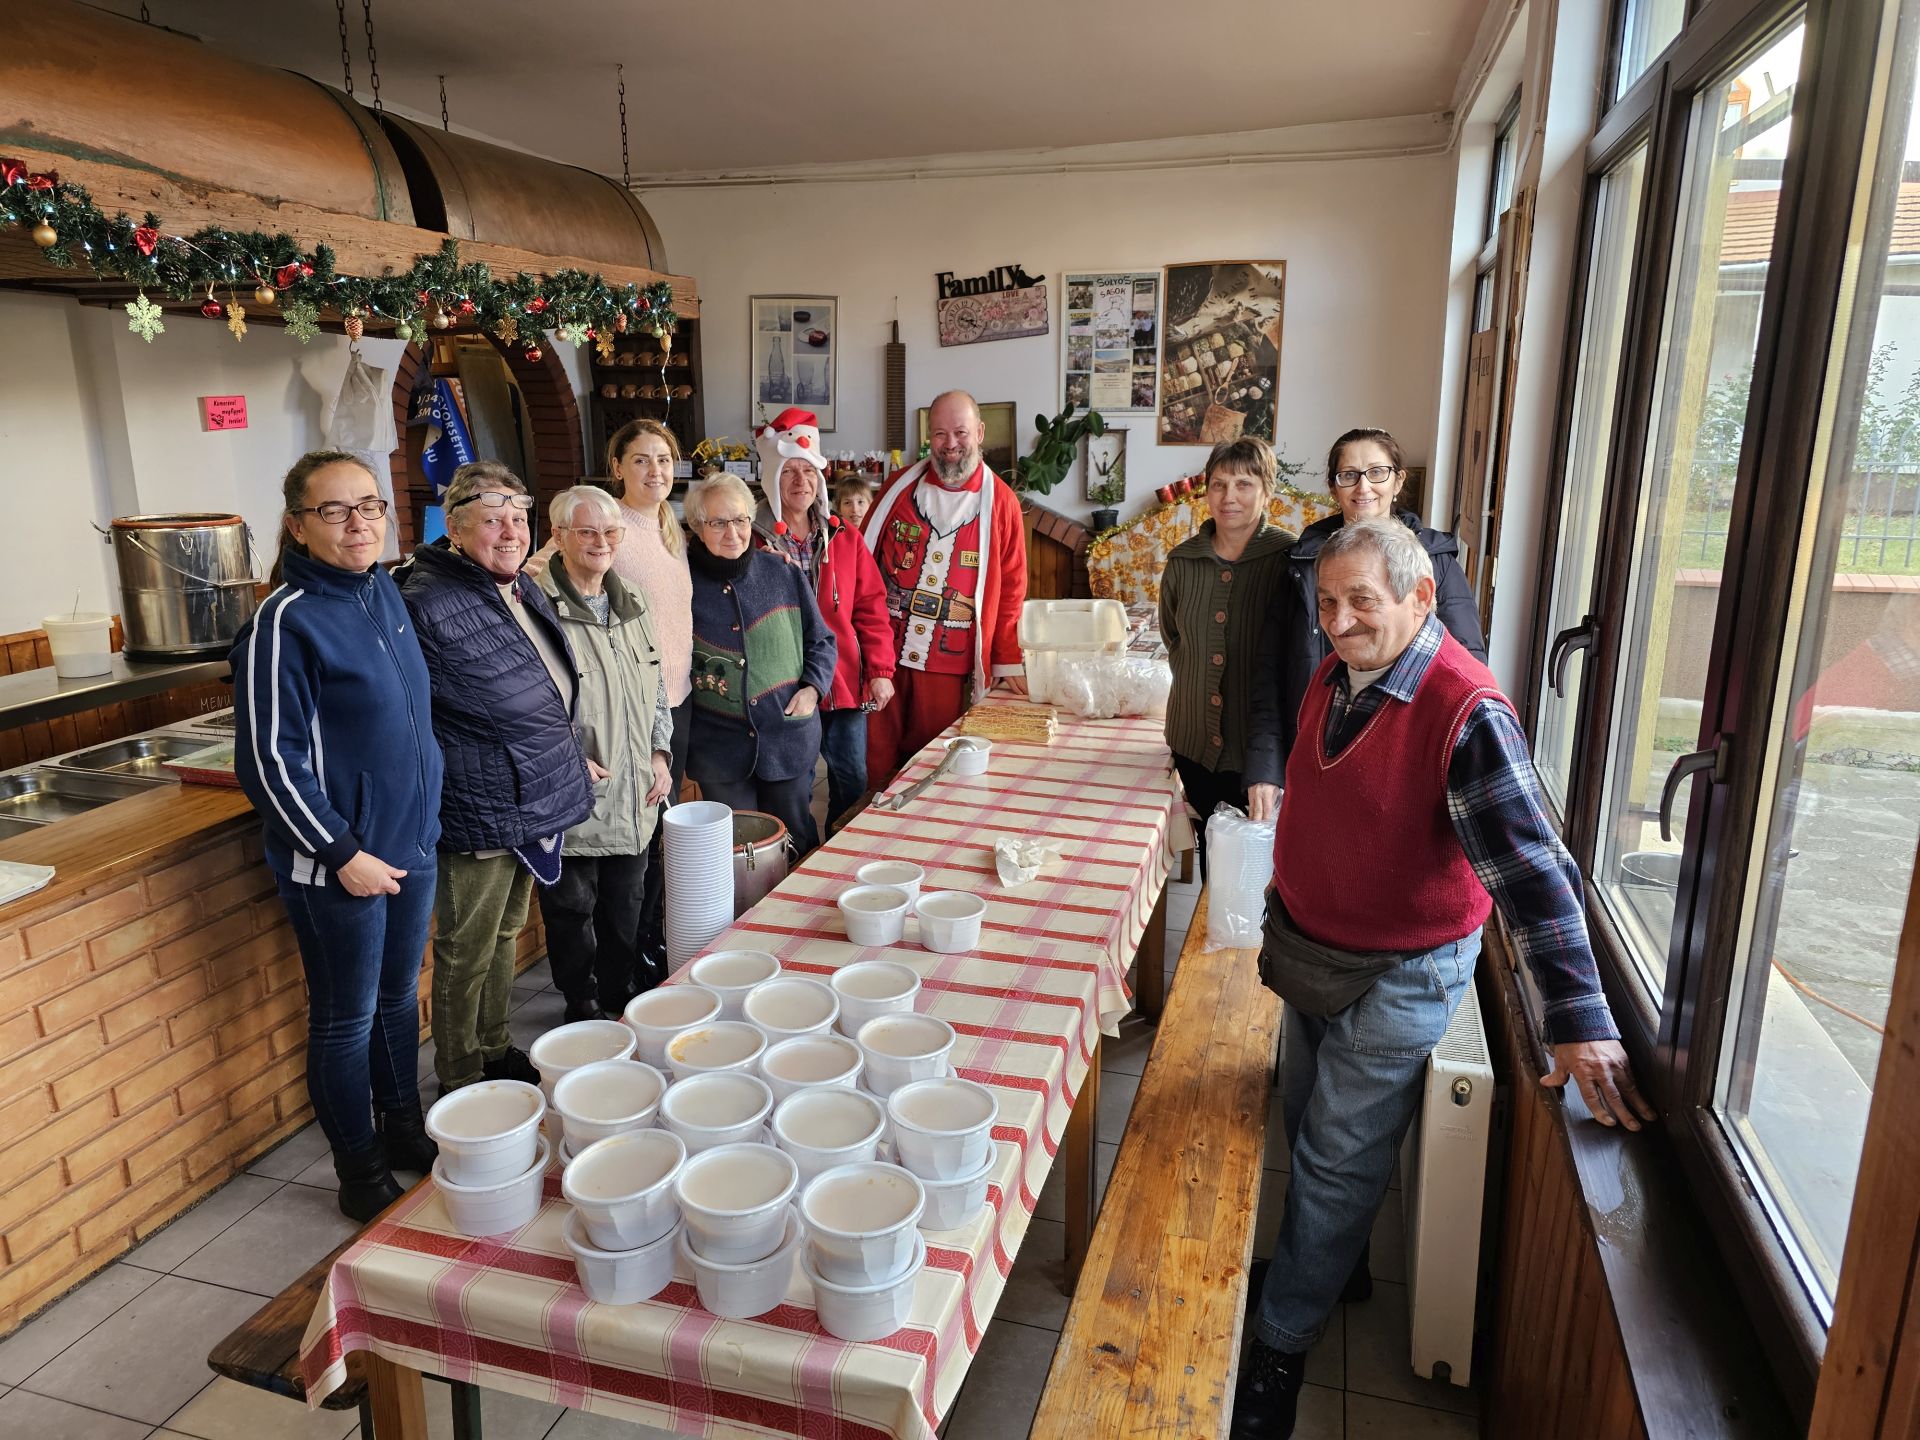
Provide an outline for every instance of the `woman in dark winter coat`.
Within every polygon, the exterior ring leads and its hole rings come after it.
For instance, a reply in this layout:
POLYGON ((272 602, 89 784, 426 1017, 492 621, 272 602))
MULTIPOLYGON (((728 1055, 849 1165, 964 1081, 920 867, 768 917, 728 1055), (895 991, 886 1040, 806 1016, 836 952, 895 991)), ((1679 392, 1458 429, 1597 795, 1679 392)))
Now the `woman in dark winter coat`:
POLYGON ((802 855, 818 844, 810 801, 821 744, 820 703, 835 679, 836 647, 803 570, 750 545, 754 500, 744 481, 724 473, 696 483, 687 494, 684 511, 693 537, 689 551, 693 585, 692 721, 687 771, 707 800, 770 814, 782 821, 802 855))
MULTIPOLYGON (((1332 648, 1320 628, 1314 582, 1317 559, 1325 540, 1347 522, 1395 516, 1418 536, 1432 561, 1436 585, 1435 612, 1442 623, 1478 660, 1486 661, 1486 647, 1472 591, 1457 561, 1458 546, 1454 535, 1423 526, 1414 513, 1394 506, 1407 480, 1403 452, 1395 437, 1382 429, 1363 428, 1346 431, 1330 448, 1327 467, 1330 489, 1341 511, 1306 528, 1292 547, 1288 562, 1289 597, 1286 604, 1275 608, 1254 689, 1247 774, 1282 773, 1296 732, 1298 713, 1311 679, 1332 648)), ((1251 795, 1251 801, 1269 810, 1274 795, 1251 795)))
POLYGON ((417 988, 435 889, 443 762, 429 722, 429 675, 403 600, 379 563, 389 506, 364 461, 343 452, 321 451, 303 456, 286 475, 278 583, 233 647, 236 776, 265 823, 265 853, 299 945, 308 991, 307 1087, 319 1123, 332 1149, 342 1212, 364 1224, 401 1193, 391 1171, 428 1171, 437 1153, 423 1127, 416 1076, 417 988))
POLYGON ((507 1023, 517 938, 526 920, 534 880, 553 885, 560 877, 562 835, 593 813, 593 785, 607 773, 584 756, 575 732, 577 672, 567 639, 546 595, 520 571, 529 550, 531 494, 505 465, 483 460, 459 467, 445 495, 448 540, 416 549, 399 582, 432 678, 432 723, 446 760, 436 907, 432 1021, 436 1068, 443 1092, 487 1078, 537 1082, 539 1072, 509 1038, 507 1023))

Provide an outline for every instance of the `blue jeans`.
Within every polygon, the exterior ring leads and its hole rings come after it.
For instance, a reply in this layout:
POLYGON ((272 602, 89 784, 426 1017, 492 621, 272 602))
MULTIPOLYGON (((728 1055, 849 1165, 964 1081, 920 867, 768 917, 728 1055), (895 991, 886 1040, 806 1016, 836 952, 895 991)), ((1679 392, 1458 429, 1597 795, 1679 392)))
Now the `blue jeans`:
POLYGON ((435 897, 436 860, 430 856, 411 865, 397 895, 351 897, 333 876, 321 887, 275 877, 299 945, 308 991, 307 1087, 316 1115, 331 1148, 343 1154, 365 1149, 375 1142, 372 1107, 390 1111, 418 1103, 417 1056, 419 1045, 418 981, 435 897))
POLYGON ((1281 1352, 1307 1352, 1318 1342, 1367 1239, 1389 1184, 1396 1153, 1416 1110, 1428 1056, 1442 1037, 1472 977, 1482 938, 1479 929, 1462 939, 1408 959, 1385 974, 1358 1001, 1326 1020, 1286 1007, 1282 1023, 1282 1079, 1291 1168, 1283 1218, 1256 1319, 1256 1335, 1281 1352))
POLYGON ((828 792, 827 820, 829 828, 857 803, 867 788, 867 713, 856 707, 822 711, 822 754, 827 766, 828 792))

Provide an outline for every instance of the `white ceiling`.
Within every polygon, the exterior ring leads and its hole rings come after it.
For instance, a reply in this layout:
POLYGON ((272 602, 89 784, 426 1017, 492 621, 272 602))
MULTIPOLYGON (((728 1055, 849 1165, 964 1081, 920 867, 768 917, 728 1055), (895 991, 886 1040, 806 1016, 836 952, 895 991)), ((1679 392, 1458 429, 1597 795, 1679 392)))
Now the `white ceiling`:
MULTIPOLYGON (((1446 111, 1488 0, 984 0, 936 6, 925 0, 673 0, 372 0, 382 99, 393 109, 438 120, 437 74, 446 73, 453 128, 618 176, 620 167, 614 64, 625 63, 633 174, 699 172, 1166 139, 1446 111)), ((339 87, 342 79, 337 9, 327 0, 149 0, 152 21, 339 87)), ((357 97, 370 98, 361 0, 346 0, 357 97)), ((102 8, 136 16, 139 0, 94 0, 102 8)))

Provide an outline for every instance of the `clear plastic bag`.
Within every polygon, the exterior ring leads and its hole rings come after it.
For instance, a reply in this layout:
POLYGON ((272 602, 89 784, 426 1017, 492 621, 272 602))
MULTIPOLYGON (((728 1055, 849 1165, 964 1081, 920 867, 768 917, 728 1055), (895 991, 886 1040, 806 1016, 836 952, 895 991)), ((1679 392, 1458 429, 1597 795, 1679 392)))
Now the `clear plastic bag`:
MULTIPOLYGON (((369 364, 355 346, 350 351, 345 375, 339 392, 326 417, 325 432, 328 446, 356 455, 372 471, 379 494, 391 504, 393 499, 389 458, 398 445, 391 392, 385 372, 369 364)), ((390 561, 399 559, 399 525, 389 520, 381 560, 390 561)))
POLYGON ((1164 660, 1121 654, 1063 654, 1058 658, 1053 685, 1053 699, 1071 712, 1087 718, 1111 718, 1117 716, 1164 716, 1172 681, 1170 665, 1164 660))
POLYGON ((1255 948, 1261 943, 1265 890, 1271 878, 1275 826, 1273 820, 1254 822, 1238 809, 1222 804, 1206 822, 1207 870, 1207 936, 1202 950, 1209 951, 1225 948, 1255 948))

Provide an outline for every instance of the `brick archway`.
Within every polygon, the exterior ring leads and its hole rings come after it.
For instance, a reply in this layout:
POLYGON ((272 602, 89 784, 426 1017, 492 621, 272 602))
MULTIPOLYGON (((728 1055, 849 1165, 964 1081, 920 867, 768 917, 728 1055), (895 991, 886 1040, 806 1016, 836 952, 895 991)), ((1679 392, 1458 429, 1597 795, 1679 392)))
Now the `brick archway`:
MULTIPOLYGON (((524 398, 536 456, 536 473, 523 477, 540 503, 536 513, 544 516, 547 501, 589 473, 580 410, 568 376, 549 342, 542 345, 539 360, 527 360, 524 346, 509 346, 490 336, 489 342, 505 361, 524 398)), ((428 362, 428 351, 421 344, 410 344, 396 367, 392 395, 396 427, 404 442, 391 458, 391 475, 402 550, 407 552, 420 542, 422 512, 434 501, 421 465, 425 430, 406 426, 410 396, 428 362)))

